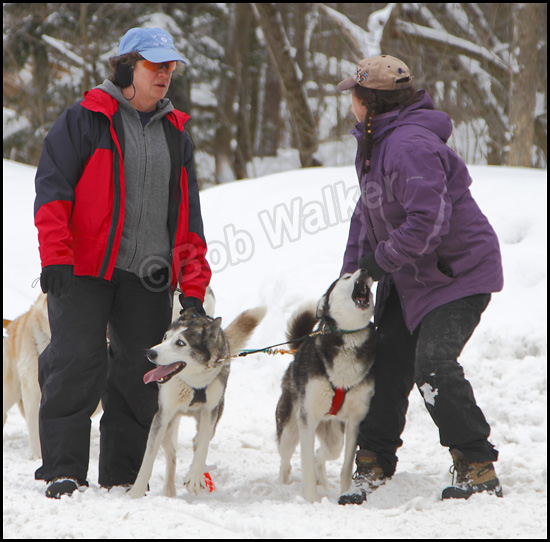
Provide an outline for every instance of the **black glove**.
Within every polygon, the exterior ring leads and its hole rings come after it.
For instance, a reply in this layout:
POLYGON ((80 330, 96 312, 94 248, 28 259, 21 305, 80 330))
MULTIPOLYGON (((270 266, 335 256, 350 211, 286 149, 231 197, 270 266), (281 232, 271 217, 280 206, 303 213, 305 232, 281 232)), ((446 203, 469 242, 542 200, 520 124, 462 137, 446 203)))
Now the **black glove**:
POLYGON ((55 298, 68 293, 74 278, 74 267, 71 265, 51 265, 43 268, 40 278, 40 283, 42 292, 52 295, 55 298))
POLYGON ((375 282, 379 280, 388 273, 378 265, 376 261, 373 252, 365 255, 360 258, 358 264, 360 269, 366 269, 375 282))
POLYGON ((203 303, 197 298, 193 297, 187 297, 183 294, 179 294, 179 300, 182 307, 180 314, 182 314, 186 309, 190 308, 194 308, 198 315, 202 316, 206 315, 205 311, 203 307, 203 303))

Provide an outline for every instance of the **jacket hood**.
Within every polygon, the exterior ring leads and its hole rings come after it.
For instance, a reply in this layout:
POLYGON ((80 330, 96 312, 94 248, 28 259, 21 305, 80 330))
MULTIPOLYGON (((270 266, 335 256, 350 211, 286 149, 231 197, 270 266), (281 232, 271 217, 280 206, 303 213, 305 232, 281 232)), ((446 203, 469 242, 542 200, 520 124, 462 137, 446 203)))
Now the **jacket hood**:
MULTIPOLYGON (((374 140, 380 139, 397 128, 402 126, 413 125, 420 126, 429 130, 438 136, 444 142, 446 143, 452 132, 452 124, 450 118, 446 113, 436 110, 432 101, 429 95, 424 89, 416 93, 417 101, 401 111, 397 110, 375 117, 373 124, 373 134, 374 140)), ((360 122, 351 133, 357 137, 363 137, 365 122, 360 122)))
MULTIPOLYGON (((105 92, 115 99, 119 102, 121 108, 126 109, 130 111, 134 111, 134 109, 130 102, 123 96, 121 88, 116 85, 109 80, 106 80, 96 88, 105 92)), ((174 106, 169 99, 163 98, 157 102, 156 112, 153 118, 157 118, 157 116, 163 116, 174 110, 174 106)))

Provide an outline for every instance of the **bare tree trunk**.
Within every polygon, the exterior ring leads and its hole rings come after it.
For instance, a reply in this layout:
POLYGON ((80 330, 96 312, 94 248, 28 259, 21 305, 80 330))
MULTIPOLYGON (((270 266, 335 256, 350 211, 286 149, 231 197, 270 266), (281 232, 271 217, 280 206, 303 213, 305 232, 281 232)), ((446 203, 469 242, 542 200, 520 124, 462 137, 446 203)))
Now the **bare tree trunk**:
POLYGON ((241 4, 228 4, 230 12, 227 35, 225 46, 225 55, 224 62, 225 68, 221 70, 218 92, 218 117, 219 123, 216 132, 213 153, 215 157, 215 178, 217 183, 227 182, 236 179, 232 163, 231 141, 234 136, 235 117, 234 104, 238 89, 238 59, 235 53, 235 45, 239 32, 238 28, 237 7, 241 4))
POLYGON ((88 36, 88 3, 80 3, 79 26, 80 35, 81 55, 83 59, 87 61, 87 65, 83 71, 83 76, 81 84, 81 93, 83 93, 90 89, 91 85, 90 69, 92 68, 90 61, 89 41, 88 36))
POLYGON ((261 67, 258 82, 257 115, 256 113, 254 140, 254 155, 262 157, 267 156, 276 156, 281 138, 280 128, 281 120, 280 114, 281 92, 280 84, 277 76, 269 66, 265 65, 261 67))
POLYGON ((287 104, 292 119, 299 150, 301 166, 306 167, 318 165, 313 156, 318 147, 318 141, 314 118, 308 103, 305 89, 299 68, 291 53, 290 45, 279 13, 274 4, 268 3, 251 4, 263 33, 265 40, 278 72, 287 104))
POLYGON ((234 170, 238 179, 244 179, 247 175, 247 165, 253 158, 251 126, 252 101, 251 96, 254 90, 254 78, 248 66, 250 51, 254 47, 256 26, 251 7, 246 3, 236 3, 238 38, 235 49, 239 59, 238 80, 238 112, 236 116, 236 136, 237 144, 234 159, 234 170))
POLYGON ((215 157, 215 176, 217 184, 246 177, 246 163, 252 158, 248 121, 246 98, 249 92, 248 86, 250 83, 246 65, 247 56, 250 43, 250 28, 253 17, 249 3, 232 3, 228 5, 230 12, 223 65, 220 75, 220 81, 218 89, 218 124, 213 152, 215 157))
POLYGON ((511 47, 513 57, 511 61, 516 63, 512 70, 509 98, 509 116, 511 140, 507 160, 507 165, 515 166, 532 167, 532 162, 535 128, 536 77, 537 55, 537 31, 539 4, 535 3, 515 3, 513 7, 513 37, 511 47))

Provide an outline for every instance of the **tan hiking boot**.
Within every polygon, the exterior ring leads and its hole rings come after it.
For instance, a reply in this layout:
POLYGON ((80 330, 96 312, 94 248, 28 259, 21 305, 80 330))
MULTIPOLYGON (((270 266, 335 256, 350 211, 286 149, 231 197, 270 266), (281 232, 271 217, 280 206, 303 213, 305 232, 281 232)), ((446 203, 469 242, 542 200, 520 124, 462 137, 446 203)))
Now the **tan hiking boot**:
POLYGON ((361 504, 367 500, 367 495, 371 493, 378 487, 384 484, 388 477, 385 477, 382 469, 379 465, 375 453, 368 450, 358 450, 356 454, 356 461, 357 469, 353 476, 352 483, 348 493, 341 495, 338 501, 340 505, 353 504, 361 504))
POLYGON ((496 474, 492 461, 486 462, 469 462, 466 458, 463 453, 453 448, 450 452, 453 458, 453 466, 450 468, 453 475, 452 485, 443 490, 441 498, 446 499, 457 498, 466 499, 475 493, 486 492, 501 497, 503 497, 502 488, 496 474))

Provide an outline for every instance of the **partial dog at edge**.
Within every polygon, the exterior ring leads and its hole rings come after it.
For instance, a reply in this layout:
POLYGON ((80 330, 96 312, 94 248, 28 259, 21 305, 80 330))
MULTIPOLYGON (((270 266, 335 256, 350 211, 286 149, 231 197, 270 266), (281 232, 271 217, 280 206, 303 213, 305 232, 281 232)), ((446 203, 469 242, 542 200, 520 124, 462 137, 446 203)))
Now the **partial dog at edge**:
POLYGON ((175 473, 177 437, 180 415, 194 416, 197 423, 197 433, 193 440, 194 457, 184 483, 189 491, 196 494, 205 487, 204 472, 208 449, 224 407, 224 396, 230 370, 230 363, 227 358, 242 348, 253 331, 263 318, 266 310, 263 306, 242 312, 225 330, 221 330, 221 319, 197 315, 193 309, 187 309, 178 320, 170 326, 162 343, 148 350, 148 358, 158 366, 144 376, 144 383, 159 382, 159 408, 153 419, 142 464, 136 480, 129 493, 132 498, 139 498, 145 494, 152 472, 154 462, 162 443, 166 456, 166 474, 164 495, 173 497, 176 493, 175 484, 175 473))
POLYGON ((281 457, 280 476, 281 483, 289 483, 292 454, 300 442, 304 498, 311 503, 318 500, 317 483, 328 490, 325 462, 339 457, 345 442, 344 460, 340 478, 342 495, 351 485, 357 437, 360 423, 367 413, 374 390, 374 379, 370 372, 374 359, 375 334, 373 325, 370 321, 374 313, 371 278, 364 269, 351 274, 346 274, 332 284, 319 302, 316 313, 314 308, 298 310, 289 325, 288 336, 290 342, 310 334, 318 320, 321 333, 294 344, 299 348, 282 381, 282 392, 276 411, 278 449, 281 457), (314 447, 316 434, 321 444, 316 456, 314 447))
POLYGON ((47 310, 47 298, 46 294, 40 294, 37 300, 26 313, 13 320, 6 329, 7 336, 3 340, 3 426, 6 422, 7 413, 12 406, 17 403, 26 421, 29 434, 30 452, 30 459, 36 459, 41 457, 38 424, 38 417, 41 394, 38 381, 38 356, 50 342, 50 331, 47 310))

